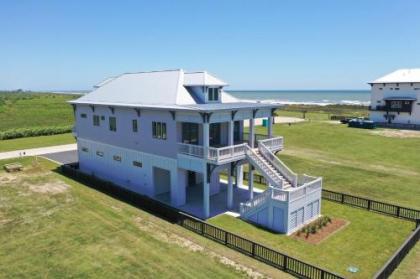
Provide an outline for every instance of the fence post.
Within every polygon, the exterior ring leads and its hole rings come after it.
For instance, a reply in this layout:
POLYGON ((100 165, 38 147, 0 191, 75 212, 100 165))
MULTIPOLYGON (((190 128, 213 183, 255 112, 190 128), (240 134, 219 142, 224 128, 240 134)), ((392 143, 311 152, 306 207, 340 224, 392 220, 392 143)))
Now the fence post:
POLYGON ((288 269, 288 259, 287 261, 288 258, 285 254, 284 256, 284 270, 287 271, 288 269))
POLYGON ((321 279, 324 279, 325 275, 324 270, 321 269, 321 279))
POLYGON ((201 232, 202 235, 204 235, 204 223, 202 222, 200 222, 201 232))
POLYGON ((397 206, 397 217, 400 217, 400 208, 401 207, 397 206))
POLYGON ((341 194, 341 203, 344 203, 344 194, 341 194))
POLYGON ((367 210, 370 210, 371 208, 371 200, 368 200, 367 210))
POLYGON ((252 242, 252 256, 255 257, 255 244, 256 243, 252 242))
POLYGON ((225 231, 225 237, 224 242, 226 246, 228 243, 228 232, 225 231))

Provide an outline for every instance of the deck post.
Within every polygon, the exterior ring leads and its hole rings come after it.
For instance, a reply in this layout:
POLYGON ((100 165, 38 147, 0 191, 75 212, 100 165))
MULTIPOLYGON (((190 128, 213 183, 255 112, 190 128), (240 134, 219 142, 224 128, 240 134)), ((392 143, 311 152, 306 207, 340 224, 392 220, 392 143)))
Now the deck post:
POLYGON ((272 138, 273 137, 272 126, 273 122, 273 118, 274 117, 270 116, 267 121, 268 121, 267 126, 267 132, 268 138, 272 138))
POLYGON ((237 165, 236 168, 236 176, 235 187, 237 187, 237 188, 242 186, 243 184, 243 165, 237 165))
POLYGON ((209 138, 209 124, 208 122, 204 122, 202 125, 203 129, 203 143, 204 155, 204 159, 207 159, 209 155, 209 147, 210 143, 209 138))
POLYGON ((203 173, 203 215, 205 219, 209 218, 210 216, 210 182, 208 178, 210 178, 208 174, 207 164, 208 163, 204 164, 203 173))
POLYGON ((255 138, 255 120, 256 119, 252 118, 250 119, 249 120, 249 136, 248 143, 251 148, 254 148, 255 138))
POLYGON ((249 164, 248 178, 249 192, 249 199, 252 200, 253 198, 253 194, 254 174, 254 170, 252 164, 249 164))
POLYGON ((231 171, 233 166, 230 164, 228 168, 228 177, 227 194, 227 208, 230 209, 233 207, 233 182, 232 171, 231 171))

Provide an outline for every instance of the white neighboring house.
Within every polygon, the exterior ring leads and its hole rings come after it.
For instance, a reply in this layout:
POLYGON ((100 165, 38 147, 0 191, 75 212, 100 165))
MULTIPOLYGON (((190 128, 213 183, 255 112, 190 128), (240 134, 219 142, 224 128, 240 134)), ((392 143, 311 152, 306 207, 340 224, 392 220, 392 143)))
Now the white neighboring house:
POLYGON ((391 126, 394 125, 420 128, 420 69, 401 69, 368 83, 371 85, 371 96, 370 119, 378 123, 386 124, 391 126))
POLYGON ((273 115, 279 104, 239 101, 222 90, 228 84, 205 72, 186 73, 182 69, 124 74, 107 79, 96 86, 92 92, 76 100, 70 102, 74 108, 76 122, 74 132, 77 139, 80 170, 112 182, 122 187, 167 203, 205 219, 228 210, 240 212, 242 218, 283 233, 291 233, 320 215, 322 178, 299 176, 292 171, 272 153, 283 149, 283 138, 272 136, 273 115), (254 193, 253 176, 256 169, 271 185, 262 193, 254 193), (267 136, 262 139, 255 134, 255 118, 268 118, 267 136), (249 188, 243 188, 243 164, 249 164, 249 188), (220 172, 227 174, 227 184, 220 182, 220 172), (244 133, 244 119, 250 123, 249 133, 244 133))

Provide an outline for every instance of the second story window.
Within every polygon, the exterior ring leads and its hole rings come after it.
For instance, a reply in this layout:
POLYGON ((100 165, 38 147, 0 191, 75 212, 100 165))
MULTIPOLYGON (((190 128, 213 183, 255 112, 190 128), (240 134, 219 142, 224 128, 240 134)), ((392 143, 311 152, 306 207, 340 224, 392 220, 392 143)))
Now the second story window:
POLYGON ((208 101, 218 101, 219 99, 219 88, 209 88, 208 91, 208 101))
POLYGON ((99 115, 93 115, 93 125, 96 126, 100 126, 100 119, 99 115))
POLYGON ((132 122, 132 131, 136 133, 138 132, 138 121, 135 119, 133 119, 132 122))
POLYGON ((155 138, 165 140, 167 139, 166 124, 167 123, 161 122, 152 122, 152 128, 153 138, 155 138))
POLYGON ((114 131, 114 133, 117 129, 116 124, 116 117, 109 117, 109 129, 110 131, 114 131))
POLYGON ((87 118, 87 114, 85 113, 81 113, 80 116, 82 118, 87 118))

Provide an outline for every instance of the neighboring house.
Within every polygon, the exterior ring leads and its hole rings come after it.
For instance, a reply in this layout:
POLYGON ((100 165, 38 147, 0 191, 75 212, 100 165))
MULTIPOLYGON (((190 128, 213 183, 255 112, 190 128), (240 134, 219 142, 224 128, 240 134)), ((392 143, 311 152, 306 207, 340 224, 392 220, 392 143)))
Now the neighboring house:
POLYGON ((370 119, 376 122, 391 125, 396 124, 400 125, 412 126, 420 128, 420 69, 402 69, 391 73, 374 81, 369 83, 371 86, 371 96, 370 119))
POLYGON ((273 113, 280 105, 264 103, 239 101, 222 90, 226 83, 205 72, 188 73, 181 70, 161 71, 123 74, 117 77, 108 79, 98 84, 92 92, 76 100, 70 102, 74 108, 76 123, 74 133, 77 139, 80 170, 115 183, 132 191, 146 195, 187 211, 204 219, 229 209, 241 212, 241 217, 280 232, 290 233, 309 221, 318 217, 320 213, 322 179, 305 176, 299 177, 285 166, 273 153, 283 148, 283 137, 272 138, 273 113), (253 182, 254 169, 262 174, 271 185, 264 193, 254 193, 253 182), (267 139, 257 141, 254 122, 255 118, 268 118, 267 139), (243 164, 249 164, 249 187, 244 189, 243 182, 243 164), (244 133, 244 119, 250 122, 249 133, 244 133), (227 175, 227 184, 220 181, 221 171, 227 175))

